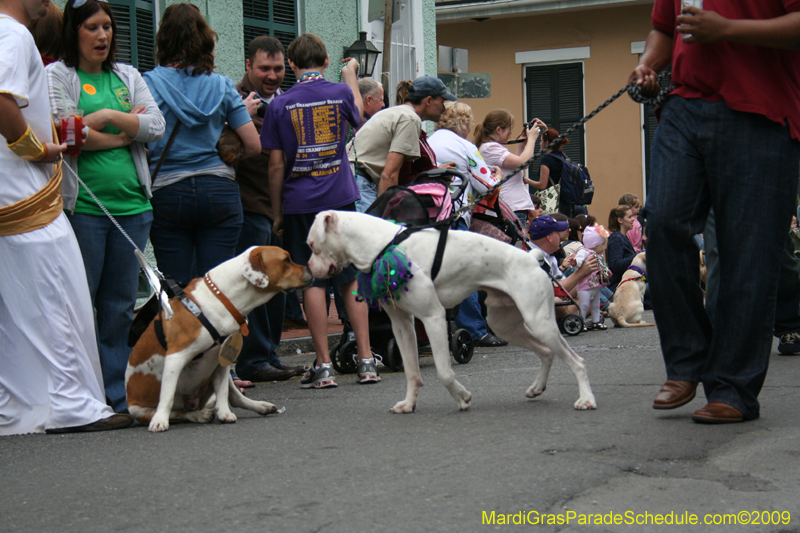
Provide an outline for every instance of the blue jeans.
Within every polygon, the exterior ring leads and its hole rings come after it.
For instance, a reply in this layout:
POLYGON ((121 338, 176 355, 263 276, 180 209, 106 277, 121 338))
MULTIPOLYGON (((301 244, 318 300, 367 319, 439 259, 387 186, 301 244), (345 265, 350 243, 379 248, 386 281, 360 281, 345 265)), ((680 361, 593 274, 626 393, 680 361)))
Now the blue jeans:
POLYGON ((154 216, 151 238, 159 268, 163 273, 172 276, 178 283, 187 283, 196 276, 204 274, 217 265, 235 256, 236 246, 243 223, 243 215, 238 185, 234 180, 214 176, 198 175, 154 191, 152 201, 154 216), (196 271, 192 266, 196 258, 196 271))
MULTIPOLYGON (((133 310, 137 295, 139 265, 134 254, 134 248, 107 217, 87 214, 67 214, 81 249, 93 306, 96 312, 95 316, 99 355, 107 400, 116 413, 127 410, 125 383, 125 374, 131 349, 127 344, 129 330, 133 320, 133 310)), ((140 214, 114 217, 140 249, 145 249, 153 217, 152 211, 146 211, 140 214)))
POLYGON ((356 181, 361 197, 360 201, 356 203, 356 211, 363 213, 374 203, 377 198, 377 185, 370 179, 361 175, 356 175, 356 181))
MULTIPOLYGON (((248 380, 267 365, 277 366, 282 363, 275 352, 280 344, 286 301, 285 294, 281 291, 266 303, 255 308, 248 316, 250 334, 244 338, 242 350, 236 363, 236 371, 241 379, 248 380)), ((267 216, 245 211, 243 217, 243 223, 236 250, 236 254, 242 254, 248 247, 265 245, 279 246, 279 239, 272 233, 272 222, 267 216)))
MULTIPOLYGON (((465 329, 471 336, 474 341, 484 337, 488 333, 486 323, 481 310, 478 291, 471 294, 463 301, 459 305, 459 312, 455 317, 455 321, 458 328, 465 329)), ((459 218, 453 229, 467 231, 468 229, 466 223, 463 218, 459 218)))
POLYGON ((667 101, 654 139, 650 193, 645 211, 648 237, 648 275, 652 302, 669 380, 702 381, 708 401, 720 401, 741 411, 748 420, 759 417, 758 396, 768 368, 781 253, 793 210, 800 159, 800 143, 791 139, 787 126, 769 121, 766 117, 730 110, 724 103, 672 97, 667 101), (711 206, 715 212, 719 258, 719 290, 714 323, 707 317, 699 284, 698 256, 693 236, 703 230, 711 206))
POLYGON ((286 300, 285 317, 294 320, 304 320, 304 314, 299 299, 299 295, 296 291, 292 293, 286 294, 285 298, 286 300))

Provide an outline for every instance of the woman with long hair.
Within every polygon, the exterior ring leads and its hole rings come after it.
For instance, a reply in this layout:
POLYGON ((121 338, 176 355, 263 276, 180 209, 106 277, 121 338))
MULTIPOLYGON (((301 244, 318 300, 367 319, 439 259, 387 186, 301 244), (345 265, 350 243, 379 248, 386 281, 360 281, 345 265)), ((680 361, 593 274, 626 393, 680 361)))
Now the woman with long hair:
POLYGON ((244 146, 245 157, 251 157, 261 152, 260 139, 242 99, 229 79, 213 72, 216 34, 208 25, 196 5, 172 4, 165 11, 156 38, 156 59, 159 66, 143 76, 166 120, 166 134, 160 141, 149 143, 152 171, 163 156, 163 162, 153 183, 153 202, 154 218, 151 239, 159 268, 180 283, 187 283, 196 276, 233 257, 243 221, 242 206, 234 169, 221 159, 216 147, 226 122, 238 135, 244 146), (175 133, 171 147, 167 148, 168 137, 175 133))
POLYGON ((164 134, 164 119, 147 86, 135 68, 115 61, 117 25, 108 3, 95 0, 71 0, 66 4, 63 19, 63 60, 47 66, 51 108, 58 123, 61 116, 81 111, 88 134, 79 156, 64 155, 65 162, 71 170, 64 172, 62 187, 64 206, 80 246, 93 305, 95 309, 99 352, 107 398, 114 411, 121 412, 127 409, 124 376, 130 351, 127 340, 137 294, 139 266, 132 247, 86 190, 79 186, 75 172, 112 215, 141 250, 146 246, 152 220, 150 180, 145 143, 159 139, 164 134))
POLYGON ((618 205, 611 210, 608 221, 608 230, 612 232, 608 239, 607 252, 608 265, 613 274, 610 280, 609 289, 615 291, 625 272, 632 262, 636 254, 632 244, 627 235, 633 227, 634 220, 631 205, 618 205))
MULTIPOLYGON (((482 122, 477 125, 474 130, 475 143, 479 148, 481 154, 488 165, 501 167, 505 178, 517 168, 521 166, 532 157, 540 131, 546 130, 546 126, 539 119, 535 119, 533 126, 524 128, 517 138, 525 141, 516 145, 516 153, 512 154, 503 144, 508 143, 511 136, 514 120, 513 114, 501 109, 497 109, 488 113, 482 122)), ((515 212, 523 227, 527 228, 528 211, 534 208, 529 191, 525 184, 532 183, 525 175, 523 170, 507 180, 500 189, 500 198, 515 212)))

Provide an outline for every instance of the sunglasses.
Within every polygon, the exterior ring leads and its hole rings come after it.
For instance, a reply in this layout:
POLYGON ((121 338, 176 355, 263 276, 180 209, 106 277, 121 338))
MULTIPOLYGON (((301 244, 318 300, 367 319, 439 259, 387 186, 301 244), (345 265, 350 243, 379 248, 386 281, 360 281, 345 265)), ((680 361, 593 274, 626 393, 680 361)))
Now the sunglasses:
MULTIPOLYGON (((72 5, 73 8, 78 8, 84 5, 87 1, 88 0, 74 0, 73 4, 72 5)), ((97 0, 107 3, 109 2, 106 0, 97 0)))

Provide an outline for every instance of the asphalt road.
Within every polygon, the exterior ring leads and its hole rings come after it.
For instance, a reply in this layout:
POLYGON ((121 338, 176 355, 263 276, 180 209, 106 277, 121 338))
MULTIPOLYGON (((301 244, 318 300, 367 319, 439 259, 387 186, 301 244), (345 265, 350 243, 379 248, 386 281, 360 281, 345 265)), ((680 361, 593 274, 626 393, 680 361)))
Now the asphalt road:
MULTIPOLYGON (((284 414, 265 417, 237 409, 238 424, 175 425, 165 434, 150 434, 145 427, 96 434, 42 435, 0 438, 0 531, 142 531, 395 532, 527 530, 534 531, 800 531, 800 426, 797 413, 800 357, 774 357, 762 396, 762 419, 728 426, 697 425, 690 420, 692 412, 704 404, 702 393, 686 407, 664 412, 653 411, 651 403, 665 376, 655 328, 614 329, 585 333, 568 341, 585 360, 599 409, 581 413, 571 408, 578 395, 575 379, 563 363, 556 360, 546 392, 532 401, 522 396, 539 367, 538 357, 515 347, 478 349, 469 365, 455 365, 456 377, 473 393, 472 410, 462 413, 437 380, 431 357, 422 358, 423 387, 415 414, 391 415, 387 409, 404 396, 405 376, 385 371, 380 384, 359 386, 352 376, 341 376, 336 390, 301 390, 297 380, 259 385, 247 395, 287 407, 284 414), (654 524, 658 514, 676 522, 693 516, 700 520, 746 519, 763 525, 687 526, 654 524), (570 524, 538 525, 545 513, 570 524), (611 523, 591 526, 579 525, 580 518, 611 523)), ((309 362, 309 355, 285 359, 293 363, 309 362)))

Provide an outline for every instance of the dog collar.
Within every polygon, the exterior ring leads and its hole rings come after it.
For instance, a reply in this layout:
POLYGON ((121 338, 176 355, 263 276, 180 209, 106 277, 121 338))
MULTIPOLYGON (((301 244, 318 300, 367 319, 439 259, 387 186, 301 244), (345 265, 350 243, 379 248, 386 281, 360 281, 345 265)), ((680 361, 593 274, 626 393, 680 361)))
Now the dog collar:
POLYGON ((646 273, 639 267, 634 265, 630 265, 627 270, 632 270, 638 273, 642 278, 646 278, 646 273))
POLYGON ((207 272, 203 279, 210 290, 225 307, 234 318, 240 326, 240 329, 243 336, 247 336, 249 332, 247 321, 229 300, 215 284, 207 272))

